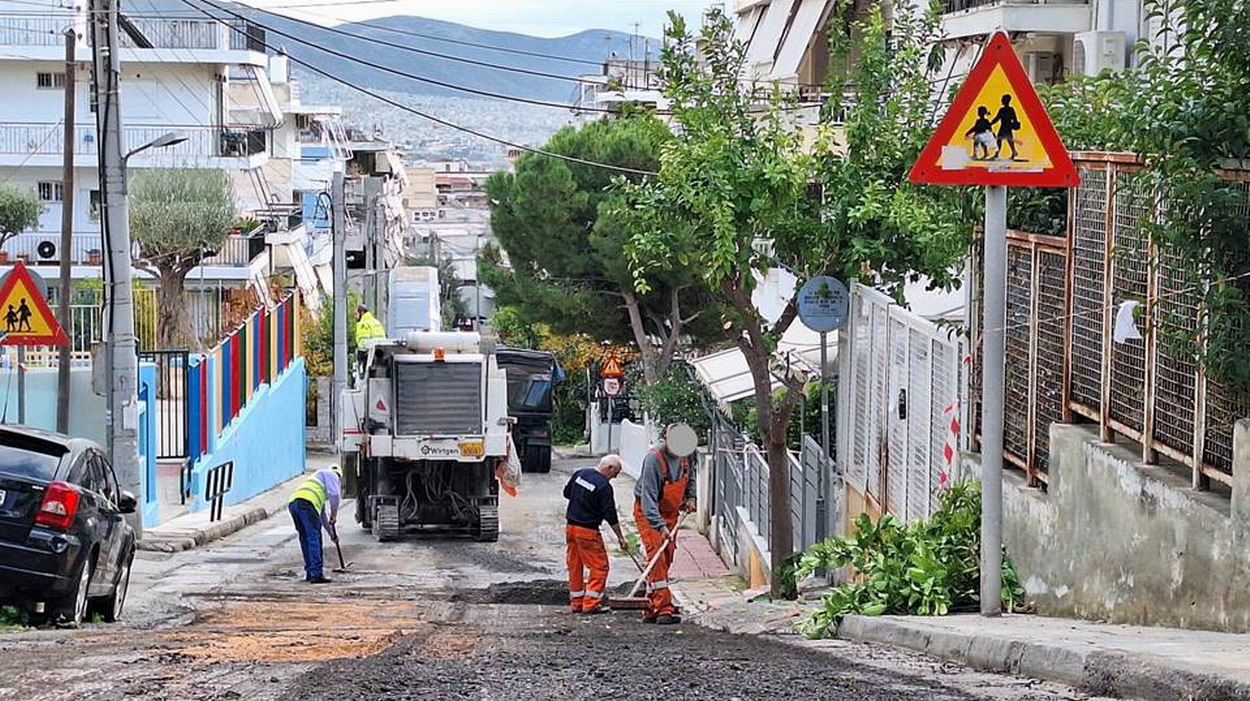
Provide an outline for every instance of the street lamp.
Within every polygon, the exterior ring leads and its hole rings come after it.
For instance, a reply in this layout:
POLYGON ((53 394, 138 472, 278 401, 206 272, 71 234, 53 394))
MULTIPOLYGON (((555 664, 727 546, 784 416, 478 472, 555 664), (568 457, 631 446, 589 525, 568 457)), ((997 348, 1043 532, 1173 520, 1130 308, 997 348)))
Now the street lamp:
MULTIPOLYGON (((134 313, 131 237, 129 227, 126 165, 130 157, 145 150, 172 146, 187 140, 185 132, 172 131, 122 155, 122 129, 117 113, 119 108, 115 92, 104 98, 112 103, 103 112, 109 116, 100 122, 102 154, 101 185, 105 207, 104 230, 107 234, 108 264, 106 268, 108 316, 105 358, 108 383, 106 425, 108 451, 123 488, 139 496, 141 505, 145 500, 142 495, 142 467, 138 461, 138 421, 137 390, 138 368, 134 313)), ((138 536, 143 532, 141 515, 132 523, 138 536)), ((114 54, 111 75, 116 75, 118 70, 114 54)))
POLYGON ((170 147, 187 141, 189 137, 184 131, 177 130, 168 132, 157 138, 130 151, 123 156, 123 163, 127 162, 131 157, 141 152, 149 149, 170 147))

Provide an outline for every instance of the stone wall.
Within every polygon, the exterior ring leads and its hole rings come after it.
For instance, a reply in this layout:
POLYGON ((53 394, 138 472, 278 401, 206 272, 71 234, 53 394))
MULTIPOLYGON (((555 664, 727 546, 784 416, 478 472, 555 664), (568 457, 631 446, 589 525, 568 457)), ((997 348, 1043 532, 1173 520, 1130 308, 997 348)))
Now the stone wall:
MULTIPOLYGON (((1227 494, 1191 490, 1188 472, 1141 464, 1139 450, 1099 442, 1096 428, 1054 423, 1050 432, 1051 458, 1048 492, 1027 488, 1018 472, 1008 470, 1004 480, 1004 541, 1031 600, 1041 614, 1104 620, 1119 623, 1174 626, 1240 632, 1250 631, 1250 542, 1244 497, 1250 490, 1241 483, 1230 501, 1227 494)), ((1238 422, 1233 474, 1245 482, 1250 465, 1250 423, 1238 422)), ((978 456, 969 456, 968 474, 979 473, 978 456)))

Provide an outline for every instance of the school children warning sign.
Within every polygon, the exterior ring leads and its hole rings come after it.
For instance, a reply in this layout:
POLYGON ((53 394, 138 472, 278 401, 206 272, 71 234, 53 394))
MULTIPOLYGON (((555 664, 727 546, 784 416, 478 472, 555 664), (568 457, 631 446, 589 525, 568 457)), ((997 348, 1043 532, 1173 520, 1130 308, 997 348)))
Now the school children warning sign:
POLYGON ((19 260, 0 284, 0 312, 3 316, 3 322, 0 326, 0 345, 65 345, 69 343, 68 336, 56 319, 24 263, 19 260))
POLYGON ((1069 155, 1026 74, 1006 34, 1000 31, 993 36, 911 171, 910 180, 919 183, 965 185, 1048 187, 1073 187, 1079 183, 1079 177, 1069 155))

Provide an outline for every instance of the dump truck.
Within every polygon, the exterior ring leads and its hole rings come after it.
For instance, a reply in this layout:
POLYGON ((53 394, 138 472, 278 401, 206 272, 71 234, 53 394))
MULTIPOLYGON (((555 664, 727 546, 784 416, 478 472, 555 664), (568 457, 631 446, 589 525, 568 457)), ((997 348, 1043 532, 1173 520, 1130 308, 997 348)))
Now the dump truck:
POLYGON ((343 393, 340 446, 355 468, 356 520, 381 542, 396 540, 407 532, 432 531, 467 534, 482 542, 498 540, 498 485, 494 469, 507 458, 510 423, 507 402, 507 377, 477 332, 411 332, 402 340, 367 340, 363 365, 354 387, 343 393))
POLYGON ((523 471, 543 473, 549 472, 551 467, 552 439, 553 392, 555 385, 564 379, 563 370, 553 354, 545 351, 511 348, 499 348, 496 353, 498 365, 507 373, 509 414, 515 421, 512 427, 512 437, 523 471))

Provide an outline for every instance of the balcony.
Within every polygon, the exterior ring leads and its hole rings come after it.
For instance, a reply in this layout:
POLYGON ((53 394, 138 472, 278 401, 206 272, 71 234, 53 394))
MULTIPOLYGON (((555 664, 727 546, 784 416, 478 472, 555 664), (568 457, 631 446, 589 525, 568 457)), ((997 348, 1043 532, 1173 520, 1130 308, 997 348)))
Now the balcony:
MULTIPOLYGON (((167 148, 146 150, 130 160, 131 167, 182 167, 193 166, 223 168, 246 168, 261 165, 252 161, 267 154, 267 134, 260 130, 245 131, 213 126, 195 127, 178 127, 166 125, 124 127, 125 151, 131 151, 173 130, 182 131, 188 140, 167 148)), ((61 125, 44 123, 0 123, 0 166, 60 166, 64 145, 64 131, 61 125)), ((96 129, 93 125, 76 125, 75 130, 75 154, 78 167, 95 167, 97 163, 98 145, 96 129)))
MULTIPOLYGON (((57 265, 61 258, 60 244, 61 238, 59 233, 47 233, 21 233, 7 240, 0 249, 0 266, 21 259, 32 265, 57 265)), ((100 233, 73 233, 71 241, 70 262, 79 265, 99 265, 102 259, 103 245, 100 233)))
MULTIPOLYGON (((60 233, 47 232, 43 233, 22 233, 11 238, 0 247, 0 267, 20 259, 35 266, 60 264, 60 233)), ((203 260, 203 266, 245 267, 249 265, 255 257, 264 252, 265 238, 263 233, 255 236, 227 236, 219 247, 203 260)), ((75 265, 101 265, 103 258, 103 245, 100 233, 74 233, 70 253, 70 262, 75 265)))
MULTIPOLYGON (((122 60, 168 63, 208 63, 265 65, 266 36, 263 28, 241 20, 177 19, 129 19, 127 24, 147 41, 141 43, 125 31, 121 32, 122 60)), ((35 60, 63 60, 64 30, 75 26, 85 37, 79 48, 79 60, 90 61, 91 36, 86 30, 86 11, 65 10, 62 16, 31 17, 0 14, 0 47, 23 47, 27 51, 20 57, 35 60)))
POLYGON ((1047 34, 1073 34, 1090 30, 1091 24, 1091 12, 1089 3, 1084 0, 943 0, 944 8, 942 26, 948 40, 987 35, 999 29, 1010 32, 1035 32, 1047 34))

